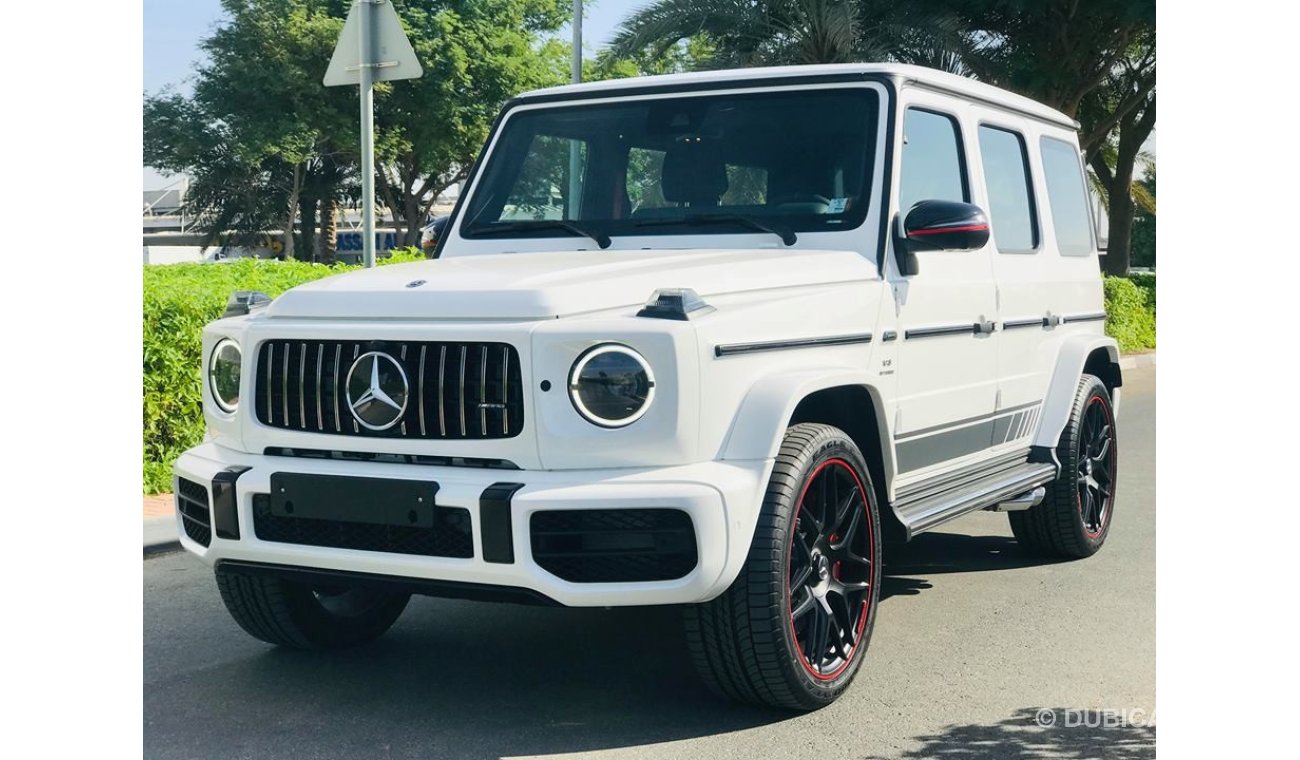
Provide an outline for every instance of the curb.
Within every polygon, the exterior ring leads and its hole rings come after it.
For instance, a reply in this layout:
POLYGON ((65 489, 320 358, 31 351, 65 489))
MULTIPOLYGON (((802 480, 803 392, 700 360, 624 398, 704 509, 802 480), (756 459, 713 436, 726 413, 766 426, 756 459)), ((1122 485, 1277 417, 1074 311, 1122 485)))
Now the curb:
POLYGON ((145 558, 178 551, 181 549, 177 531, 175 515, 143 519, 143 554, 145 558))
POLYGON ((1133 354, 1129 354, 1121 356, 1119 362, 1119 367, 1123 370, 1127 370, 1144 368, 1156 366, 1156 352, 1153 351, 1148 353, 1133 354))

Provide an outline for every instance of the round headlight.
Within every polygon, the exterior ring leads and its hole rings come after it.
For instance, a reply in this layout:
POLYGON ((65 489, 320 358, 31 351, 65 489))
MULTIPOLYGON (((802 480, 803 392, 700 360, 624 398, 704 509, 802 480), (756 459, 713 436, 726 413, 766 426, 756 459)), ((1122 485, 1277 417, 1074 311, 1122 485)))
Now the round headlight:
POLYGON ((223 339, 214 347, 209 364, 209 386, 215 403, 223 412, 232 413, 237 409, 239 400, 241 359, 241 350, 235 342, 229 339, 223 339))
POLYGON ((638 353, 625 345, 605 344, 594 347, 580 356, 573 366, 569 379, 570 396, 577 411, 591 423, 606 427, 621 427, 631 424, 645 414, 654 398, 655 382, 649 363, 638 353))

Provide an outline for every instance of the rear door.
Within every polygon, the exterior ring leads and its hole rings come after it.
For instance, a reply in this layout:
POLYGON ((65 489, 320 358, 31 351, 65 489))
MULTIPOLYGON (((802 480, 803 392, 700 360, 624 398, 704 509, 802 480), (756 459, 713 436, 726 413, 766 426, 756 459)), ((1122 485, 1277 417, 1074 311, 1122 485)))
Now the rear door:
POLYGON ((1041 350, 1061 282, 1044 241, 1042 215, 1036 194, 1043 181, 1031 158, 1035 133, 1029 120, 993 109, 976 108, 976 158, 972 163, 977 201, 988 215, 991 229, 991 252, 999 308, 998 319, 997 361, 999 388, 991 445, 1011 449, 1028 446, 1039 416, 1051 366, 1041 350))
MULTIPOLYGON (((976 324, 986 325, 996 318, 996 299, 990 248, 965 252, 928 251, 919 253, 919 274, 903 277, 891 252, 889 264, 897 328, 897 401, 895 425, 895 454, 900 479, 908 481, 985 457, 991 440, 990 424, 997 397, 996 333, 977 331, 976 324)), ((902 93, 899 134, 895 136, 895 154, 899 156, 892 212, 903 217, 920 200, 973 201, 967 159, 971 136, 965 120, 970 106, 953 99, 917 89, 902 93)))

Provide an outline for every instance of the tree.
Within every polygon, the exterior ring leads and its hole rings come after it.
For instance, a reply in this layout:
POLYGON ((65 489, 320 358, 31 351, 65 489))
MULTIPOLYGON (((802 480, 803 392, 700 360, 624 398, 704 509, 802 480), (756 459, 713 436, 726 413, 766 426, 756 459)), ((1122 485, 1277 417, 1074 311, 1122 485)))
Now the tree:
POLYGON ((1150 44, 1135 43, 1130 55, 1116 67, 1107 81, 1088 95, 1080 108, 1079 121, 1093 124, 1095 133, 1107 128, 1105 139, 1085 146, 1087 161, 1101 188, 1100 195, 1107 206, 1109 246, 1104 262, 1106 273, 1118 276, 1127 275, 1131 258, 1130 242, 1136 210, 1143 205, 1154 215, 1154 198, 1148 197, 1144 186, 1134 180, 1137 164, 1143 159, 1142 146, 1150 135, 1156 124, 1156 105, 1154 39, 1150 44))
POLYGON ((708 68, 835 63, 868 60, 894 60, 935 65, 948 70, 955 62, 944 46, 947 29, 933 12, 920 12, 911 5, 881 0, 660 0, 630 15, 622 24, 610 47, 615 57, 658 56, 681 41, 703 37, 709 42, 710 54, 699 62, 708 68))
POLYGON ((550 37, 568 18, 569 3, 552 0, 409 0, 396 6, 425 71, 423 78, 390 83, 377 99, 376 129, 379 136, 377 186, 394 217, 404 228, 402 245, 418 245, 421 227, 439 193, 465 178, 502 103, 520 92, 563 83, 567 78, 567 48, 550 37))
POLYGON ((200 44, 209 61, 198 68, 193 97, 187 99, 171 94, 145 99, 145 162, 161 169, 192 174, 193 179, 186 203, 210 243, 219 241, 249 245, 269 229, 282 229, 284 255, 311 258, 315 231, 307 226, 295 239, 294 226, 304 204, 337 195, 341 176, 336 164, 351 161, 345 146, 356 143, 355 109, 344 92, 319 85, 347 8, 344 0, 222 0, 228 20, 200 44))
MULTIPOLYGON (((333 230, 341 203, 358 196, 358 117, 356 88, 323 86, 322 80, 351 0, 222 0, 227 19, 201 44, 209 60, 199 68, 192 98, 166 93, 145 100, 145 161, 162 170, 192 174, 189 207, 210 240, 250 244, 268 230, 283 229, 284 251, 300 257, 333 260, 333 230)), ((567 19, 568 3, 555 0, 401 0, 394 2, 426 71, 422 79, 380 84, 376 88, 377 189, 405 230, 403 244, 417 244, 422 221, 439 193, 465 176, 502 102, 522 90, 562 82, 565 49, 549 35, 567 19)))

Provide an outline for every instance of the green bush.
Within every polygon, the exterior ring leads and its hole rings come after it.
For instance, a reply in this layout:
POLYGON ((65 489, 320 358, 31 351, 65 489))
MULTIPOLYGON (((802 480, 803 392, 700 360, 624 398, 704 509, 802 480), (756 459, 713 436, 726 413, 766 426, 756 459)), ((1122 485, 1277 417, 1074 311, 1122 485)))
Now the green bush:
POLYGON ((1106 277, 1104 283, 1107 318, 1105 327, 1107 333, 1118 341, 1121 351, 1128 352, 1156 349, 1156 291, 1154 274, 1136 274, 1127 278, 1117 277, 1106 277))
MULTIPOLYGON (((227 263, 181 264, 144 267, 143 276, 143 473, 145 494, 171 490, 171 466, 178 454, 202 441, 204 429, 201 400, 201 328, 221 315, 231 293, 236 290, 260 290, 274 297, 298 284, 358 268, 347 265, 328 266, 299 262, 243 259, 227 263)), ((410 262, 425 258, 417 249, 408 249, 378 262, 382 264, 410 262)))

